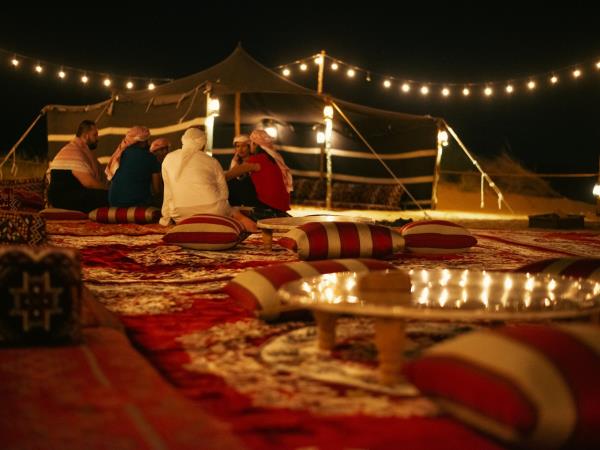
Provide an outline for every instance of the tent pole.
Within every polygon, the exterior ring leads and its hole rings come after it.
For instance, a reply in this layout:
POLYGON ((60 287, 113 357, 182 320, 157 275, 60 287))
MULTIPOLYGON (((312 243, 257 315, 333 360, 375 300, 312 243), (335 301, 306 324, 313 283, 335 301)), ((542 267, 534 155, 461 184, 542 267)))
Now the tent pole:
POLYGON ((420 205, 411 193, 406 188, 404 184, 400 181, 389 167, 367 141, 358 130, 354 125, 343 112, 336 103, 332 101, 331 103, 342 117, 348 124, 367 147, 374 155, 397 183, 402 187, 411 200, 423 214, 424 214, 425 218, 430 218, 426 212, 420 205))
POLYGON ((2 168, 12 154, 13 158, 13 161, 11 169, 11 173, 16 174, 17 167, 16 166, 16 150, 18 147, 28 135, 40 119, 42 117, 45 115, 45 110, 43 109, 23 134, 9 151, 0 163, 0 179, 4 178, 3 177, 2 168))
POLYGON ((214 129, 214 119, 218 114, 218 108, 213 107, 213 100, 217 100, 211 98, 211 94, 212 86, 208 82, 206 92, 206 113, 205 126, 206 140, 205 151, 208 155, 212 156, 213 141, 214 129))
POLYGON ((434 175, 432 191, 432 204, 431 209, 433 210, 437 209, 437 205, 438 201, 437 192, 440 176, 441 166, 441 161, 443 150, 443 143, 440 138, 440 134, 444 129, 442 124, 438 121, 438 132, 436 141, 437 143, 437 151, 434 171, 434 175))
POLYGON ((332 168, 331 147, 333 132, 333 115, 334 111, 328 99, 323 110, 323 116, 325 127, 325 138, 324 147, 326 158, 326 208, 331 210, 332 206, 332 168))
POLYGON ((325 59, 326 53, 323 49, 320 53, 320 59, 321 63, 319 64, 317 92, 320 96, 323 92, 324 72, 325 63, 325 59))
POLYGON ((512 214, 514 211, 506 201, 502 193, 488 175, 482 169, 479 164, 473 157, 457 135, 451 127, 442 119, 442 121, 445 127, 462 149, 473 164, 478 170, 481 174, 482 180, 485 179, 490 187, 495 191, 498 197, 498 204, 500 209, 502 202, 512 214))
POLYGON ((234 116, 235 128, 234 126, 235 132, 235 136, 236 136, 240 135, 241 131, 241 123, 240 125, 241 119, 240 109, 241 105, 241 94, 238 90, 236 93, 235 91, 235 107, 234 116))

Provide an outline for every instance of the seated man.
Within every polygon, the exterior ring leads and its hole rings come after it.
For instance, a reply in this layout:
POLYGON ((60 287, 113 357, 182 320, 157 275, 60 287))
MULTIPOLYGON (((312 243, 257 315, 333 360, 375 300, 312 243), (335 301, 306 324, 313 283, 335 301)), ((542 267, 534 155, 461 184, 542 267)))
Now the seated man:
POLYGON ((161 167, 157 158, 149 150, 149 142, 150 132, 147 127, 135 126, 128 131, 126 135, 113 154, 106 168, 106 174, 111 183, 109 191, 109 198, 110 206, 121 207, 144 206, 160 206, 159 197, 162 201, 161 167))
POLYGON ((164 185, 164 198, 162 208, 161 224, 168 225, 171 220, 178 222, 185 218, 198 214, 215 214, 234 218, 240 221, 248 231, 256 231, 256 224, 237 210, 231 207, 228 201, 228 190, 223 171, 217 160, 204 153, 206 142, 206 134, 198 128, 188 128, 182 138, 182 148, 169 153, 165 158, 162 165, 162 173, 164 185))
POLYGON ((108 206, 108 198, 107 183, 99 163, 92 153, 98 143, 98 130, 94 121, 85 120, 80 123, 75 138, 61 149, 50 163, 48 171, 49 182, 48 191, 48 200, 52 207, 88 212, 99 207, 108 206))

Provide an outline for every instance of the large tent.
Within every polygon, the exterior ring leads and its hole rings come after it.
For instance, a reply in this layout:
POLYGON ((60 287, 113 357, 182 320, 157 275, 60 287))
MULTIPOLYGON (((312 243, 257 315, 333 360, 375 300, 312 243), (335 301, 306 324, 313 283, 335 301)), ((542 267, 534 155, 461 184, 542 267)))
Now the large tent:
POLYGON ((101 138, 100 145, 96 151, 98 156, 110 156, 129 127, 142 124, 150 128, 153 136, 166 136, 176 148, 185 129, 194 125, 203 125, 210 129, 209 142, 214 156, 227 168, 233 151, 232 141, 236 128, 246 133, 257 127, 274 126, 278 131, 277 146, 295 176, 294 201, 324 200, 327 181, 327 157, 330 157, 331 189, 334 204, 384 205, 390 207, 432 207, 438 151, 437 133, 440 120, 429 116, 419 116, 375 109, 334 99, 297 85, 262 65, 238 46, 228 58, 208 69, 157 87, 154 91, 118 92, 106 101, 94 105, 80 106, 50 105, 46 107, 49 150, 49 159, 70 139, 81 120, 92 119, 97 121, 101 138), (316 133, 324 130, 324 107, 334 103, 333 129, 327 144, 317 144, 316 133), (211 113, 209 99, 219 99, 220 106, 218 116, 211 113))

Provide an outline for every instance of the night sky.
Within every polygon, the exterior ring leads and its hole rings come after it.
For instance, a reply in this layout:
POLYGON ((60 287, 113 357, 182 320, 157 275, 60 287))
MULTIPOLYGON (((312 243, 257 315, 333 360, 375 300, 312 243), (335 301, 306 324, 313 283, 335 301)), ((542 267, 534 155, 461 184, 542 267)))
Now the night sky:
MULTIPOLYGON (((594 21, 597 14, 584 9, 541 10, 525 14, 517 6, 476 6, 477 10, 435 11, 433 7, 395 11, 384 2, 370 2, 355 6, 327 6, 312 2, 288 4, 261 2, 245 7, 243 2, 230 2, 214 8, 198 2, 201 12, 194 12, 187 6, 163 5, 157 13, 92 4, 90 9, 79 7, 3 11, 0 29, 0 48, 44 61, 101 72, 152 78, 176 78, 207 68, 227 57, 239 42, 256 59, 270 68, 326 50, 329 55, 372 72, 369 83, 361 73, 352 81, 340 73, 326 73, 325 90, 338 97, 376 107, 415 114, 428 114, 445 118, 474 154, 489 157, 505 152, 531 170, 542 172, 597 172, 600 143, 600 71, 593 66, 600 58, 600 28, 594 21), (568 80, 564 72, 560 84, 549 88, 547 77, 537 78, 539 88, 527 93, 522 85, 512 97, 497 91, 491 99, 475 91, 467 101, 455 88, 450 98, 442 98, 437 91, 424 98, 414 90, 408 95, 401 94, 397 81, 388 91, 382 87, 382 75, 436 83, 483 83, 538 75, 580 63, 584 73, 578 81, 568 80)), ((105 100, 109 93, 99 83, 85 87, 74 81, 61 82, 54 74, 36 75, 30 66, 14 70, 5 57, 0 66, 0 99, 3 109, 0 139, 0 153, 8 150, 46 103, 81 104, 105 100)), ((302 77, 294 67, 291 79, 314 89, 316 83, 315 70, 302 77)), ((23 145, 22 154, 40 154, 40 145, 33 137, 23 145)), ((405 8, 398 2, 394 9, 405 8)))

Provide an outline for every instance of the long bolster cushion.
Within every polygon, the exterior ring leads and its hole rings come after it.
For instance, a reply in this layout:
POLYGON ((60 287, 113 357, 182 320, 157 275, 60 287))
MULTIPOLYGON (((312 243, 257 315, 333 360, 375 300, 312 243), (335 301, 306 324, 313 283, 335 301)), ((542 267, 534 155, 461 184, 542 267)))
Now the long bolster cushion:
POLYGON ((311 222, 291 230, 278 240, 278 244, 298 253, 298 257, 303 260, 318 260, 336 258, 382 258, 390 256, 404 249, 404 239, 399 233, 391 228, 383 226, 363 223, 339 222, 311 222))
POLYGON ((154 207, 103 207, 95 209, 89 213, 89 219, 101 223, 132 223, 141 224, 156 223, 159 221, 161 214, 160 210, 154 207))
POLYGON ((422 393, 435 398, 453 416, 478 429, 516 446, 537 449, 563 448, 580 449, 600 449, 600 328, 597 324, 579 323, 564 325, 513 325, 486 331, 472 332, 431 347, 419 358, 408 363, 404 368, 406 376, 422 393))
POLYGON ((224 287, 224 291, 239 302, 246 308, 257 313, 259 317, 266 319, 276 319, 280 314, 297 309, 297 306, 283 305, 277 293, 278 290, 283 284, 306 277, 316 276, 322 274, 351 271, 362 272, 379 270, 394 269, 393 265, 386 262, 370 259, 335 259, 311 262, 297 262, 273 265, 256 269, 248 270, 238 275, 224 287))

